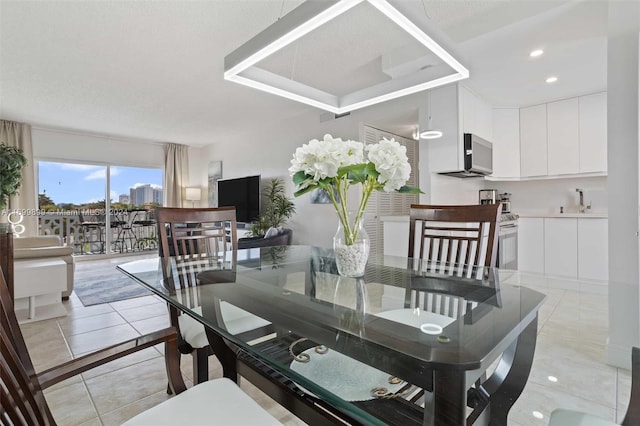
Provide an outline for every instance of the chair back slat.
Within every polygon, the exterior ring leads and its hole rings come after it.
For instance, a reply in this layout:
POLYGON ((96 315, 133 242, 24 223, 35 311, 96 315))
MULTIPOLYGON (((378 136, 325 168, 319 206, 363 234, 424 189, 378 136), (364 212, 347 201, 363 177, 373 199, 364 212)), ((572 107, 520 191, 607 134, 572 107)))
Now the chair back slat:
POLYGON ((30 425, 55 425, 54 421, 36 377, 35 372, 14 312, 13 303, 3 274, 0 273, 0 363, 0 383, 2 404, 0 410, 0 418, 3 424, 30 425))

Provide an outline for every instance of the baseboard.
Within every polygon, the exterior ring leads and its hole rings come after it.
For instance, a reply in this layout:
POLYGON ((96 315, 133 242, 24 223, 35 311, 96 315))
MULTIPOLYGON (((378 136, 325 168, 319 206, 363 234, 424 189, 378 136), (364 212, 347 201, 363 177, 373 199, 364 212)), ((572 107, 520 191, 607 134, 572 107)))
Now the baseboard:
POLYGON ((517 282, 521 285, 532 287, 551 288, 583 292, 581 293, 603 294, 607 294, 609 287, 607 281, 603 281, 580 279, 556 276, 547 275, 539 273, 524 272, 516 271, 515 276, 510 277, 509 283, 513 283, 517 282))

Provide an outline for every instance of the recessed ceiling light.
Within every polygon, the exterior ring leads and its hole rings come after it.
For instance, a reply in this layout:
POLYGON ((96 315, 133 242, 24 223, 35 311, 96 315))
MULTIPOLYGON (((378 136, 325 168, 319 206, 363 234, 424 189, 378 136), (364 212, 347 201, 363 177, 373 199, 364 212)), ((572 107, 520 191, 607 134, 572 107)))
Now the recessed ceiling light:
POLYGON ((551 76, 549 77, 544 81, 547 83, 553 83, 557 82, 558 78, 555 76, 551 76))
POLYGON ((551 382, 558 382, 558 378, 554 376, 550 376, 552 375, 548 376, 548 380, 551 382))
POLYGON ((533 411, 532 413, 533 417, 537 418, 538 419, 543 419, 544 417, 544 416, 541 412, 537 411, 533 411))
POLYGON ((542 49, 536 49, 532 51, 531 51, 529 55, 532 58, 541 56, 544 52, 542 49))

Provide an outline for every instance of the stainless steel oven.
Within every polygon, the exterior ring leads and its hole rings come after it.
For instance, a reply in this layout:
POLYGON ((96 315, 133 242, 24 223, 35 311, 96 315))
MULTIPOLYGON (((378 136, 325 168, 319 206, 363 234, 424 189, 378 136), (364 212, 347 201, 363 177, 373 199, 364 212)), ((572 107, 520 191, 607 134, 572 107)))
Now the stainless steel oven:
POLYGON ((509 214, 503 214, 502 217, 499 229, 497 266, 501 269, 517 270, 518 266, 517 256, 518 257, 517 249, 518 245, 518 234, 517 215, 509 214))

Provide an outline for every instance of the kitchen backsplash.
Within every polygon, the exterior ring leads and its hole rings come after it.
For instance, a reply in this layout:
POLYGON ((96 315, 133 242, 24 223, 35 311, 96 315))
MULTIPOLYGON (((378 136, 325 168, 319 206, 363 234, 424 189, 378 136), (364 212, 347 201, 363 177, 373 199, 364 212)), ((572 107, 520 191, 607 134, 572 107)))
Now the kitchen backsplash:
POLYGON ((607 177, 584 177, 582 178, 569 178, 542 180, 518 181, 506 181, 502 182, 492 181, 485 181, 483 187, 489 189, 497 189, 500 193, 507 192, 511 193, 511 212, 559 213, 561 205, 566 213, 578 213, 579 195, 576 188, 583 190, 585 206, 591 204, 591 213, 608 213, 607 177))
POLYGON ((431 174, 431 192, 429 195, 430 199, 423 202, 434 204, 478 204, 478 191, 486 186, 485 178, 472 178, 464 179, 435 174, 431 174))
POLYGON ((421 187, 429 188, 420 198, 420 203, 429 204, 478 204, 478 190, 483 189, 497 189, 499 193, 511 192, 511 212, 516 213, 522 212, 548 214, 560 213, 560 206, 564 208, 565 213, 578 212, 579 195, 575 188, 583 189, 585 206, 591 204, 591 212, 604 214, 608 213, 607 177, 588 177, 517 181, 487 181, 482 178, 463 179, 434 174, 430 174, 430 183, 421 181, 421 187))

